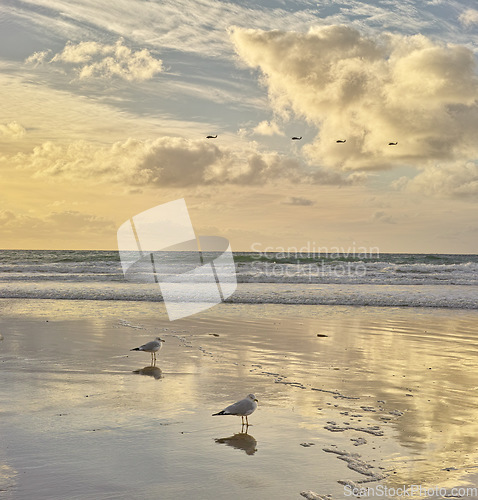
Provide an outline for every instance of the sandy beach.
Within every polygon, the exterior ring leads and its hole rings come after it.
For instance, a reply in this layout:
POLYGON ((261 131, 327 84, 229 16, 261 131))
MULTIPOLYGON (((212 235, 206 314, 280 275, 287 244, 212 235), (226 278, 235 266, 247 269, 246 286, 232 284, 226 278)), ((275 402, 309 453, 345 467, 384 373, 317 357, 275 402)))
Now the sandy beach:
POLYGON ((0 354, 1 447, 0 452, 0 497, 8 499, 120 499, 140 498, 183 499, 300 499, 306 491, 341 499, 354 486, 395 488, 412 485, 448 488, 476 485, 478 428, 475 416, 478 399, 477 311, 374 307, 222 304, 202 314, 170 323, 156 303, 2 299, 0 354), (257 411, 249 417, 251 425, 244 433, 238 416, 210 416, 251 392, 260 400, 257 411), (166 341, 152 369, 149 354, 129 350, 159 335, 166 341))

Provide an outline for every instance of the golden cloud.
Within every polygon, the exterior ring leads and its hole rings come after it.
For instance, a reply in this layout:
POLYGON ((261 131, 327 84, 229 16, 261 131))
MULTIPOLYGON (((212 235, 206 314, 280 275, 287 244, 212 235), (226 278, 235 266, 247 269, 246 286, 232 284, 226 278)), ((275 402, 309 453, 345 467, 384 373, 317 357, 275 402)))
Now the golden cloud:
POLYGON ((4 235, 13 235, 24 238, 29 237, 35 238, 40 235, 59 234, 72 234, 76 235, 80 232, 91 234, 101 234, 105 231, 115 231, 116 225, 111 221, 95 215, 83 213, 72 210, 67 210, 59 212, 51 212, 43 217, 35 216, 23 213, 17 213, 10 210, 0 210, 0 234, 4 235))
POLYGON ((464 163, 440 164, 427 166, 425 169, 412 179, 402 177, 393 184, 397 189, 406 190, 412 192, 424 193, 430 196, 457 198, 478 198, 478 165, 473 162, 468 162, 464 163))
POLYGON ((279 181, 304 182, 322 184, 349 184, 360 182, 360 177, 357 173, 346 175, 318 170, 310 170, 301 162, 273 152, 262 152, 252 147, 236 150, 224 146, 220 147, 206 140, 189 140, 179 137, 162 137, 157 139, 143 141, 132 138, 104 147, 89 142, 79 141, 64 145, 54 143, 50 141, 34 148, 31 153, 19 153, 4 160, 20 168, 32 170, 35 176, 52 179, 59 178, 79 179, 115 183, 121 183, 134 187, 148 186, 153 187, 178 187, 225 184, 256 185, 279 181))
POLYGON ((16 121, 14 121, 4 124, 0 124, 0 139, 18 139, 25 135, 26 131, 24 127, 16 121))
POLYGON ((472 51, 462 46, 439 44, 422 35, 408 36, 385 34, 376 38, 368 37, 347 26, 327 26, 312 29, 307 33, 231 28, 230 35, 239 56, 247 66, 261 70, 263 83, 267 88, 274 113, 285 115, 293 113, 318 127, 319 132, 312 143, 304 146, 303 150, 310 160, 331 169, 348 170, 383 169, 405 164, 416 166, 438 161, 475 158, 478 154, 478 84, 475 59, 472 51), (347 140, 338 145, 336 140, 347 140), (388 145, 397 142, 396 146, 388 145))

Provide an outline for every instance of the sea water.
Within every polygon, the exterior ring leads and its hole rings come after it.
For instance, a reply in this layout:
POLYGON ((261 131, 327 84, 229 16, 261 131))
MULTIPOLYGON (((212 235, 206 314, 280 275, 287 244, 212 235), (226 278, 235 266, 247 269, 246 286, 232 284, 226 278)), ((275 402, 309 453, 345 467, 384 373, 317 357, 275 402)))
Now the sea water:
MULTIPOLYGON (((236 252, 234 257, 238 287, 234 293, 226 302, 243 303, 314 304, 387 306, 444 307, 459 309, 478 309, 478 255, 436 254, 373 254, 364 256, 343 254, 303 256, 299 254, 236 252)), ((0 255, 0 298, 38 298, 43 299, 161 301, 161 278, 130 281, 124 278, 118 251, 20 250, 1 250, 0 255)), ((180 279, 181 273, 190 268, 192 261, 188 252, 159 252, 158 257, 164 262, 168 280, 180 279)), ((215 256, 204 254, 201 261, 212 262, 215 256)), ((200 268, 195 279, 202 281, 200 268)))

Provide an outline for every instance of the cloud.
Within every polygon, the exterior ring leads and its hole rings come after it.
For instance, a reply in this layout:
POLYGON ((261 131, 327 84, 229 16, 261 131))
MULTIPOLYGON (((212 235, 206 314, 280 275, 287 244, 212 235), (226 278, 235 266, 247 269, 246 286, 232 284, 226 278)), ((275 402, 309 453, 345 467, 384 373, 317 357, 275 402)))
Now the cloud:
POLYGON ((84 80, 96 78, 108 78, 117 77, 129 81, 144 81, 152 78, 163 70, 162 61, 153 57, 147 49, 135 51, 124 45, 124 41, 120 39, 113 45, 101 44, 94 41, 88 41, 75 44, 69 42, 62 51, 50 57, 50 51, 37 52, 28 57, 25 62, 36 65, 45 63, 72 67, 80 80, 84 80))
POLYGON ((4 124, 0 124, 0 139, 18 139, 25 135, 26 131, 24 127, 16 121, 14 121, 4 124))
POLYGON ((274 135, 284 135, 284 133, 280 130, 278 126, 275 122, 272 122, 265 120, 261 122, 253 129, 254 134, 255 133, 261 135, 271 136, 274 135))
POLYGON ((31 64, 35 66, 36 67, 43 64, 47 62, 47 59, 51 53, 51 50, 47 50, 45 51, 41 51, 35 52, 26 59, 25 62, 27 64, 31 64))
POLYGON ((234 184, 243 185, 261 185, 270 182, 288 181, 321 184, 353 184, 360 180, 360 175, 354 174, 347 176, 340 173, 307 168, 302 162, 277 153, 259 151, 253 144, 242 149, 232 149, 225 146, 220 147, 206 140, 188 140, 178 137, 162 137, 157 139, 143 141, 131 138, 105 147, 83 141, 79 141, 66 145, 57 144, 50 141, 36 147, 29 154, 21 153, 3 159, 19 168, 32 170, 35 176, 53 179, 57 178, 80 179, 98 182, 121 183, 131 187, 181 187, 205 185, 234 184))
POLYGON ((394 186, 398 189, 412 192, 425 194, 429 196, 467 199, 471 198, 478 199, 478 164, 473 162, 467 162, 462 164, 452 163, 454 164, 432 165, 427 167, 415 177, 411 179, 403 177, 394 182, 394 186))
POLYGON ((70 210, 58 212, 53 212, 43 217, 32 216, 24 213, 15 213, 10 210, 0 210, 0 234, 8 235, 12 234, 21 237, 30 237, 35 238, 39 236, 52 234, 58 237, 58 233, 63 234, 72 234, 76 236, 79 232, 90 234, 100 234, 106 231, 115 231, 116 226, 112 221, 93 215, 70 210))
POLYGON ((478 25, 478 11, 474 9, 468 9, 462 13, 459 17, 459 21, 466 27, 468 27, 474 25, 478 25))
POLYGON ((373 213, 372 219, 373 221, 382 223, 391 224, 395 224, 395 221, 392 216, 383 211, 377 211, 373 213))
POLYGON ((36 0, 35 5, 16 3, 5 7, 10 15, 26 29, 37 30, 43 35, 52 36, 56 39, 84 40, 92 36, 104 39, 105 34, 114 37, 122 36, 140 45, 154 46, 159 48, 216 58, 221 56, 230 59, 233 54, 232 46, 228 43, 227 28, 234 23, 244 26, 265 27, 273 25, 285 29, 301 29, 317 20, 316 12, 305 5, 288 5, 287 8, 259 6, 214 0, 163 0, 159 2, 146 2, 142 0, 118 0, 108 3, 108 9, 103 3, 88 1, 80 3, 70 2, 55 3, 50 0, 36 0))
POLYGON ((103 40, 105 35, 116 37, 122 36, 138 45, 189 53, 204 57, 222 57, 230 61, 232 48, 227 39, 226 29, 233 24, 244 27, 267 29, 271 26, 284 30, 306 31, 308 27, 322 23, 331 24, 342 23, 382 31, 386 29, 397 32, 418 33, 434 33, 442 39, 474 43, 474 34, 456 29, 456 19, 463 10, 463 0, 431 0, 424 2, 417 9, 417 1, 395 2, 390 9, 390 1, 343 0, 339 3, 333 0, 289 2, 276 2, 264 1, 254 4, 250 2, 225 2, 218 0, 162 0, 158 2, 146 2, 142 0, 117 0, 109 3, 106 10, 103 2, 84 1, 80 2, 54 2, 50 0, 36 0, 32 2, 11 2, 3 8, 28 34, 35 31, 55 39, 81 41, 95 36, 103 40), (437 9, 432 6, 443 3, 443 8, 437 9))
POLYGON ((230 36, 242 61, 252 68, 260 68, 274 113, 285 115, 292 113, 316 126, 319 131, 313 142, 303 147, 303 151, 311 161, 336 171, 383 169, 405 164, 417 166, 439 161, 478 157, 478 83, 475 58, 472 51, 462 46, 439 44, 422 35, 408 36, 385 34, 375 38, 363 35, 355 29, 341 25, 314 28, 306 33, 235 28, 230 29, 230 36), (336 139, 346 139, 347 143, 337 144, 336 139), (389 142, 396 142, 398 146, 388 146, 389 142))
POLYGON ((314 204, 314 201, 311 200, 306 198, 300 197, 291 197, 282 203, 287 205, 302 206, 310 206, 314 204))

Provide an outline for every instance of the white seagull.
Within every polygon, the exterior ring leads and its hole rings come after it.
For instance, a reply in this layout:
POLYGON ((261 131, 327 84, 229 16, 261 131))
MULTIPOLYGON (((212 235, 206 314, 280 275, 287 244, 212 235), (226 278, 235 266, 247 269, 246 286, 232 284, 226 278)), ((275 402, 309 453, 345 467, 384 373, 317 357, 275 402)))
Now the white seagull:
POLYGON ((162 343, 166 341, 164 340, 159 337, 156 338, 156 339, 145 344, 139 347, 131 349, 131 351, 142 351, 151 353, 151 363, 156 363, 156 352, 157 352, 161 349, 162 345, 162 343))
POLYGON ((232 415, 241 416, 242 425, 244 425, 244 416, 246 419, 246 425, 249 426, 248 421, 248 415, 252 414, 256 409, 258 400, 256 399, 254 394, 249 394, 247 397, 229 406, 223 410, 213 415, 213 416, 220 415, 232 415))

